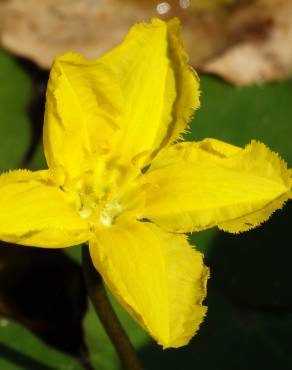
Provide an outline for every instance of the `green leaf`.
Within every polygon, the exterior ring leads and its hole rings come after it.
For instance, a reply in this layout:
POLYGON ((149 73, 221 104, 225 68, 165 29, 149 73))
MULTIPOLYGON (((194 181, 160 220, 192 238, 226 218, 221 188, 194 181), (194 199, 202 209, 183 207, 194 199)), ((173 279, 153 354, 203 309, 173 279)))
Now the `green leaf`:
POLYGON ((46 159, 45 159, 43 143, 42 142, 38 144, 36 150, 32 159, 29 165, 29 168, 32 170, 36 170, 47 169, 46 159))
POLYGON ((238 88, 212 77, 203 75, 201 78, 201 107, 195 114, 191 123, 191 133, 185 137, 189 140, 200 140, 207 137, 215 138, 229 142, 235 145, 243 146, 248 143, 253 139, 261 140, 267 144, 272 150, 276 151, 292 165, 292 147, 291 143, 292 131, 292 106, 291 102, 292 90, 292 80, 258 86, 253 86, 238 88))
POLYGON ((63 249, 63 252, 73 260, 74 260, 76 263, 81 264, 82 256, 82 250, 81 252, 82 245, 75 245, 77 246, 68 247, 63 249))
MULTIPOLYGON (((90 306, 84 321, 85 339, 89 352, 89 356, 92 364, 95 370, 116 370, 120 369, 120 363, 116 353, 96 314, 91 304, 90 306)), ((108 291, 112 305, 120 320, 123 327, 126 331, 132 343, 136 349, 138 351, 150 343, 151 340, 148 335, 128 314, 116 301, 108 291)))
POLYGON ((7 370, 81 370, 83 369, 77 361, 70 357, 46 345, 29 331, 23 327, 5 318, 0 318, 0 369, 7 370))
POLYGON ((30 136, 29 118, 27 113, 28 107, 28 103, 31 92, 31 82, 28 76, 12 57, 8 56, 5 52, 0 50, 0 133, 0 170, 2 171, 18 167, 22 161, 25 153, 28 147, 30 136))
POLYGON ((279 314, 242 309, 235 306, 226 300, 211 282, 209 288, 207 303, 209 307, 207 316, 200 330, 188 346, 178 349, 172 349, 163 351, 154 345, 144 348, 140 353, 145 369, 160 370, 196 369, 203 370, 245 370, 249 369, 282 370, 291 370, 292 356, 290 348, 292 325, 292 312, 286 312, 279 314))
POLYGON ((292 310, 291 270, 292 252, 292 236, 291 231, 292 205, 290 201, 284 208, 273 215, 271 219, 259 228, 243 234, 237 235, 228 234, 223 232, 218 232, 216 238, 208 245, 207 262, 211 269, 212 277, 224 295, 240 306, 268 310, 292 310))

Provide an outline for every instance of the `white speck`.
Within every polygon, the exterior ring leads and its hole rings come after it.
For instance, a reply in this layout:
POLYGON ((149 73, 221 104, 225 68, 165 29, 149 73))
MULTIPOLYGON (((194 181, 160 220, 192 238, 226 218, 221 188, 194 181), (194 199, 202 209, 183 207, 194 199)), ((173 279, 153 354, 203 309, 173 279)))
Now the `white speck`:
POLYGON ((179 3, 181 8, 186 9, 190 6, 191 1, 189 0, 180 0, 179 3))
POLYGON ((2 327, 6 327, 9 323, 10 322, 6 319, 0 319, 0 326, 2 327))
POLYGON ((80 216, 84 219, 86 219, 91 215, 92 211, 92 210, 88 208, 86 209, 81 209, 79 212, 80 216))
POLYGON ((171 7, 169 3, 167 2, 162 2, 157 5, 157 12, 162 15, 163 14, 165 14, 170 11, 171 7))
POLYGON ((104 213, 102 213, 100 217, 100 221, 103 226, 108 227, 112 225, 112 218, 108 215, 104 213))

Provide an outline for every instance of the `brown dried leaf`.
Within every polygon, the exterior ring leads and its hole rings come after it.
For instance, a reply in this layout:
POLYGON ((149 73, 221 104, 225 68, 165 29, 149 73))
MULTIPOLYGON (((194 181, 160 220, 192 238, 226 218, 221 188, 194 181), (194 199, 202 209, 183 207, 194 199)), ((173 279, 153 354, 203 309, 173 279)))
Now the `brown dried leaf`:
MULTIPOLYGON (((159 16, 158 9, 163 13, 163 3, 159 5, 159 1, 152 0, 38 0, 1 0, 0 5, 0 41, 3 47, 16 54, 30 59, 46 70, 50 68, 53 58, 57 55, 69 50, 75 50, 85 55, 89 58, 94 58, 115 46, 121 41, 132 24, 136 22, 148 20, 154 16, 159 16)), ((224 34, 226 13, 220 11, 217 15, 213 12, 196 11, 188 0, 169 0, 171 10, 159 15, 163 18, 169 18, 175 15, 180 17, 184 25, 186 43, 193 64, 198 65, 210 55, 210 51, 218 52, 225 43, 222 38, 224 34)), ((219 0, 225 2, 231 0, 219 0)))
POLYGON ((211 58, 202 66, 201 70, 208 72, 217 74, 227 80, 237 85, 244 85, 288 78, 292 75, 292 1, 288 0, 260 0, 254 2, 249 6, 237 10, 234 14, 230 23, 228 33, 234 37, 234 41, 232 47, 227 47, 225 51, 217 57, 211 58))
POLYGON ((199 70, 217 74, 237 85, 242 85, 286 78, 292 71, 292 21, 292 0, 201 0, 197 2, 190 0, 170 0, 163 2, 155 0, 0 0, 0 41, 3 47, 18 55, 31 59, 44 69, 50 68, 53 58, 57 55, 69 50, 75 50, 90 58, 94 58, 112 48, 122 40, 131 25, 136 22, 148 20, 154 16, 165 18, 178 16, 182 19, 186 47, 190 56, 190 62, 199 70), (193 4, 213 4, 225 4, 225 7, 218 7, 212 10, 199 8, 193 4))

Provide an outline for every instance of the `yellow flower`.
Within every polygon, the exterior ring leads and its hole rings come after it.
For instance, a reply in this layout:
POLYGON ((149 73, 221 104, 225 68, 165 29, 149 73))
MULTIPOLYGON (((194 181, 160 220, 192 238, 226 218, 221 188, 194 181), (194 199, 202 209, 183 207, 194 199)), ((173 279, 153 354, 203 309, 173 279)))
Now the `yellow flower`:
POLYGON ((89 61, 74 53, 68 53, 55 59, 48 85, 44 132, 45 153, 49 169, 35 172, 22 170, 9 172, 0 176, 0 238, 4 241, 40 247, 57 248, 88 242, 93 263, 109 287, 121 303, 146 330, 164 347, 177 347, 187 344, 202 322, 207 308, 202 305, 209 270, 203 265, 202 255, 190 246, 184 233, 205 229, 215 226, 230 232, 240 232, 256 226, 265 220, 291 196, 291 173, 281 159, 262 144, 254 142, 243 149, 212 139, 196 142, 175 143, 186 128, 190 115, 199 105, 199 83, 196 74, 187 64, 177 19, 168 23, 155 19, 149 24, 140 24, 133 27, 123 43, 110 52, 93 61, 89 61))

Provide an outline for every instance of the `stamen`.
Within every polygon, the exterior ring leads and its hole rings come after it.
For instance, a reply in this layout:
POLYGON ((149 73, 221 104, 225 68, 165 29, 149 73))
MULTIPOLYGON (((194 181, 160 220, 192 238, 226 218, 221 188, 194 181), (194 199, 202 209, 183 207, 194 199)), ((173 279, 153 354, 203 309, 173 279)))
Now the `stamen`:
POLYGON ((100 222, 103 226, 107 227, 111 226, 116 218, 122 211, 122 209, 120 205, 117 201, 115 201, 112 203, 106 204, 104 208, 102 210, 100 214, 100 222))

